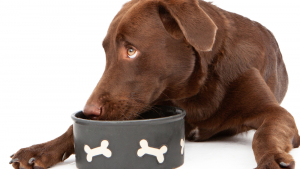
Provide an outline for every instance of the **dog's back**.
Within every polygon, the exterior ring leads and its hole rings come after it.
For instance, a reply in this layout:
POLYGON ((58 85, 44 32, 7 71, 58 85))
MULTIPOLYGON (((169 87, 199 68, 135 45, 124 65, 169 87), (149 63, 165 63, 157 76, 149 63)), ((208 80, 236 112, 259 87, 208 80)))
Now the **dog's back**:
MULTIPOLYGON (((200 0, 199 4, 203 9, 215 22, 218 27, 218 31, 214 48, 219 52, 217 60, 223 60, 222 62, 218 62, 219 66, 220 77, 224 77, 223 82, 229 83, 238 77, 240 72, 241 74, 248 69, 254 67, 258 69, 279 103, 281 103, 287 91, 288 83, 288 78, 286 68, 277 42, 273 34, 265 27, 259 23, 237 14, 226 11, 215 6, 210 3, 200 0)), ((215 53, 211 54, 215 56, 215 53)))

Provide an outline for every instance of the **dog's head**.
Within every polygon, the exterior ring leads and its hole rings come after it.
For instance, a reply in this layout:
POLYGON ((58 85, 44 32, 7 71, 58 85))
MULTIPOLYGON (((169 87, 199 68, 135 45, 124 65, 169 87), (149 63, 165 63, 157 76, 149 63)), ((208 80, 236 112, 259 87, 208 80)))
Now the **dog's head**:
POLYGON ((216 35, 217 27, 208 15, 199 6, 197 0, 133 0, 124 5, 120 12, 115 17, 110 26, 103 44, 106 54, 106 67, 103 75, 87 102, 83 113, 88 116, 94 116, 95 119, 104 119, 108 120, 119 119, 135 119, 139 113, 144 111, 157 102, 186 98, 194 95, 198 92, 202 79, 206 75, 202 70, 204 59, 198 56, 200 51, 209 51, 212 49, 216 35))

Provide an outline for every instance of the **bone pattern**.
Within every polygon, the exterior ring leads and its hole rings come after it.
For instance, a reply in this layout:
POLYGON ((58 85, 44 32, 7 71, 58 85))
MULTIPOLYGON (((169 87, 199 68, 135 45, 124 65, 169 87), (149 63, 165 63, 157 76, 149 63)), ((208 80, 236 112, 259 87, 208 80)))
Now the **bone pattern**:
MULTIPOLYGON (((140 144, 141 148, 137 151, 137 155, 140 157, 144 156, 146 154, 154 156, 156 156, 159 163, 163 163, 164 161, 164 155, 167 151, 168 150, 166 146, 165 145, 163 146, 159 149, 151 147, 148 146, 148 144, 147 140, 143 139, 140 142, 140 144)), ((95 156, 102 155, 108 158, 110 158, 112 154, 112 152, 107 148, 109 144, 110 143, 106 140, 103 140, 100 147, 95 147, 97 148, 92 149, 87 145, 84 146, 84 149, 87 154, 87 160, 88 162, 92 162, 92 158, 95 156)), ((180 140, 181 149, 181 153, 183 156, 184 150, 184 146, 185 140, 183 139, 180 140)))
POLYGON ((87 158, 86 156, 88 162, 92 162, 92 158, 95 156, 102 155, 108 158, 110 158, 112 154, 112 152, 107 148, 109 144, 110 143, 106 140, 103 140, 100 147, 95 147, 97 148, 92 149, 87 145, 84 146, 84 149, 87 154, 87 158))
POLYGON ((185 140, 183 139, 182 138, 180 142, 181 148, 181 154, 183 155, 184 154, 185 140))
POLYGON ((140 144, 141 148, 137 151, 137 155, 140 157, 144 156, 146 154, 154 156, 156 156, 157 160, 159 163, 163 163, 164 161, 164 155, 167 151, 168 150, 166 146, 165 145, 163 146, 159 149, 151 147, 148 146, 148 144, 147 140, 143 139, 140 142, 140 144))

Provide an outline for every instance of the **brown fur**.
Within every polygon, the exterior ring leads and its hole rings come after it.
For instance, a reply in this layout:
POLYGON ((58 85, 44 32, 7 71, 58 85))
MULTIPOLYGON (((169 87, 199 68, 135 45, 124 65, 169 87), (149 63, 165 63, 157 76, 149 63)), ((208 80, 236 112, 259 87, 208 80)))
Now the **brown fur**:
MULTIPOLYGON (((290 168, 295 168, 293 157, 287 153, 300 145, 300 138, 293 117, 280 105, 286 93, 288 84, 288 78, 284 63, 277 43, 272 33, 260 24, 239 15, 225 11, 207 2, 192 0, 132 0, 123 6, 112 22, 103 44, 106 54, 107 63, 104 74, 87 102, 84 113, 92 118, 100 120, 118 120, 135 119, 142 112, 157 104, 165 104, 177 106, 186 110, 186 139, 194 141, 204 141, 218 134, 232 135, 252 129, 257 129, 253 141, 253 151, 258 165, 256 169, 277 169, 284 167, 282 161, 290 168), (126 51, 130 46, 138 50, 138 56, 133 59, 127 57, 126 51)), ((12 157, 20 160, 13 163, 14 167, 32 168, 26 164, 31 157, 36 157, 35 165, 45 168, 59 162, 63 153, 67 152, 68 156, 74 153, 71 128, 64 135, 50 142, 20 150, 12 157)))

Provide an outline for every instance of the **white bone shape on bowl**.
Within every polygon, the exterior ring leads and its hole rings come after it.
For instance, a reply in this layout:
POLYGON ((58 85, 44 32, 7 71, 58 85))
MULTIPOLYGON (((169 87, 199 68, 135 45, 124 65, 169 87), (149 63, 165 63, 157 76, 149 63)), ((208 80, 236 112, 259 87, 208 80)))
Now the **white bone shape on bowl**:
POLYGON ((151 147, 148 146, 148 144, 147 140, 143 139, 140 142, 140 144, 141 148, 137 151, 137 155, 140 157, 144 156, 146 154, 153 155, 151 156, 156 156, 157 160, 159 163, 163 163, 164 161, 164 155, 167 151, 168 150, 166 146, 165 145, 163 146, 159 149, 151 147))
POLYGON ((180 143, 181 147, 181 153, 183 156, 184 150, 185 143, 184 145, 185 142, 184 139, 181 139, 180 143))
POLYGON ((88 162, 91 162, 93 157, 96 156, 100 155, 104 155, 105 157, 110 158, 112 154, 112 152, 107 148, 109 144, 110 143, 106 140, 103 140, 100 147, 95 147, 97 148, 92 149, 87 145, 84 146, 84 149, 87 154, 87 158, 86 156, 88 162))

